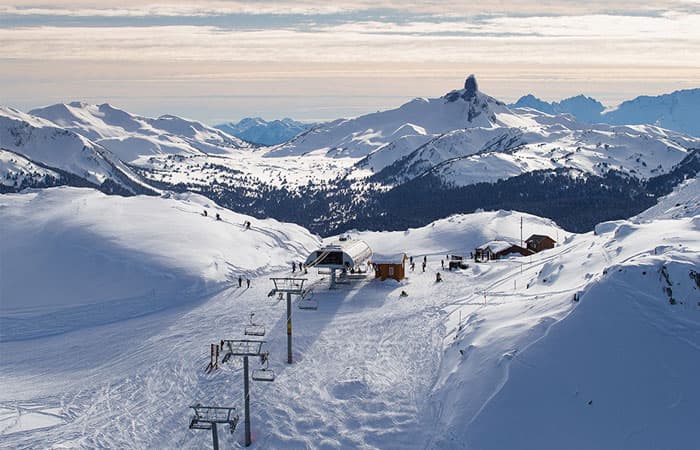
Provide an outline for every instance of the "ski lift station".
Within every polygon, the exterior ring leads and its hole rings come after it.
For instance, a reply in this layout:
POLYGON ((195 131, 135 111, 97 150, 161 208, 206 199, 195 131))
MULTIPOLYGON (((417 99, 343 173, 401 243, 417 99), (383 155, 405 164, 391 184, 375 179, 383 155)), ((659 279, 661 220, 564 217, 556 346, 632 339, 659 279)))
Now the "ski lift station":
POLYGON ((372 256, 372 251, 368 244, 361 240, 355 240, 348 236, 344 236, 335 241, 311 253, 308 257, 305 263, 307 267, 313 267, 329 269, 331 277, 330 288, 335 288, 337 279, 336 274, 336 270, 341 270, 343 275, 347 275, 348 272, 361 271, 361 267, 369 261, 372 256))

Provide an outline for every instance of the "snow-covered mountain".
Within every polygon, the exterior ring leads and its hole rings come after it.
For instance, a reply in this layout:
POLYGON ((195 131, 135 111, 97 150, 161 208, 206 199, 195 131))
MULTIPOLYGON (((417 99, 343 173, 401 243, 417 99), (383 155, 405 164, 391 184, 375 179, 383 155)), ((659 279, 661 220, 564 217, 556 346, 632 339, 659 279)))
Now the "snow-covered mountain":
POLYGON ((132 193, 154 191, 117 157, 105 148, 70 130, 59 127, 52 122, 11 108, 0 107, 0 148, 3 160, 8 162, 3 164, 1 177, 5 179, 3 185, 19 188, 26 186, 25 180, 33 180, 40 184, 47 181, 47 177, 55 181, 67 184, 88 185, 100 187, 107 192, 132 193))
POLYGON ((572 115, 582 122, 593 123, 601 122, 601 114, 605 108, 600 102, 592 98, 583 95, 567 98, 559 102, 546 102, 536 97, 531 94, 527 94, 519 99, 515 104, 508 105, 513 108, 532 108, 553 115, 567 113, 572 115))
MULTIPOLYGON (((109 149, 138 176, 159 189, 190 190, 247 213, 300 223, 325 235, 356 227, 403 229, 419 226, 450 214, 485 209, 520 209, 552 218, 572 229, 584 232, 603 220, 627 218, 649 207, 657 196, 668 194, 683 179, 697 175, 700 139, 652 125, 630 125, 588 124, 569 114, 550 114, 531 108, 512 108, 480 91, 473 75, 467 78, 462 88, 435 99, 418 98, 392 110, 320 124, 277 146, 256 148, 219 130, 169 115, 150 120, 106 105, 60 104, 32 112, 43 117, 26 114, 25 118, 89 140, 92 146, 109 149), (583 202, 585 198, 595 198, 597 202, 583 202), (404 204, 411 197, 411 209, 404 204)), ((31 175, 19 166, 3 169, 4 190, 64 183, 38 172, 31 175)), ((596 102, 580 96, 560 104, 573 107, 596 102)), ((45 162, 47 171, 62 169, 45 162)))
POLYGON ((552 218, 581 232, 603 220, 629 217, 646 209, 657 195, 665 195, 673 186, 669 182, 697 174, 697 160, 692 156, 700 146, 700 139, 650 125, 618 126, 585 123, 568 114, 551 115, 531 108, 512 108, 480 91, 474 76, 469 76, 463 88, 434 99, 418 98, 394 109, 321 124, 280 145, 227 158, 212 159, 206 156, 152 157, 135 161, 145 178, 168 185, 187 186, 231 207, 240 207, 253 214, 268 213, 289 221, 299 221, 322 235, 341 231, 343 227, 405 228, 418 226, 452 213, 473 211, 479 208, 522 209, 552 218), (597 204, 582 202, 585 197, 597 198, 597 204), (435 202, 439 198, 451 198, 450 202, 435 202), (650 181, 667 175, 667 181, 650 181), (628 197, 630 201, 621 204, 620 198, 628 197), (410 209, 404 202, 411 197, 410 209))
POLYGON ((657 204, 633 218, 632 220, 641 221, 645 221, 657 219, 672 219, 688 217, 692 217, 700 215, 700 178, 695 177, 686 180, 676 187, 673 192, 659 199, 657 204))
MULTIPOLYGON (((453 91, 440 98, 429 99, 417 98, 395 109, 370 114, 351 119, 341 119, 318 126, 275 148, 268 152, 268 156, 295 156, 313 153, 335 158, 362 158, 389 144, 411 137, 409 145, 414 149, 432 138, 456 129, 473 128, 490 128, 519 122, 503 103, 479 91, 475 77, 471 74, 465 82, 464 89, 453 91)), ((397 148, 405 147, 399 144, 397 148)))
POLYGON ((73 102, 68 104, 57 104, 33 110, 28 114, 46 119, 63 128, 81 135, 109 149, 124 162, 131 162, 142 156, 169 154, 206 154, 225 155, 235 150, 251 147, 248 144, 215 128, 209 127, 197 121, 185 119, 168 114, 157 118, 148 118, 132 114, 108 104, 93 105, 80 102, 73 102))
MULTIPOLYGON (((318 309, 310 312, 293 303, 293 365, 286 364, 287 323, 284 303, 270 297, 271 277, 289 277, 291 263, 321 245, 320 240, 298 226, 240 215, 193 194, 124 198, 104 195, 93 190, 61 187, 0 196, 1 259, 0 282, 0 446, 10 448, 201 448, 210 443, 211 433, 187 429, 191 404, 234 406, 243 404, 241 360, 235 358, 208 374, 209 345, 224 339, 245 339, 244 330, 251 320, 265 327, 265 347, 276 375, 274 383, 251 382, 251 417, 254 445, 261 448, 536 448, 544 450, 567 448, 692 448, 697 440, 694 414, 700 394, 697 382, 700 323, 700 216, 607 222, 584 234, 567 233, 550 220, 512 210, 450 216, 422 227, 392 232, 353 231, 379 254, 402 252, 427 263, 426 270, 408 271, 404 281, 356 279, 329 291, 327 275, 311 270, 303 276, 318 309), (527 257, 511 257, 450 272, 440 268, 447 254, 466 256, 476 246, 494 238, 518 243, 522 223, 524 234, 546 234, 558 240, 556 247, 527 257), (252 279, 251 288, 238 288, 237 275, 252 279), (240 225, 245 219, 254 222, 249 231, 240 225)), ((243 426, 217 434, 224 447, 242 446, 243 426)))
POLYGON ((231 135, 252 143, 267 146, 277 145, 285 142, 291 139, 297 135, 315 126, 315 124, 298 122, 290 118, 284 118, 280 120, 267 121, 259 117, 242 119, 238 122, 232 122, 215 125, 215 128, 219 129, 231 135))
POLYGON ((700 137, 700 126, 696 119, 700 113, 700 89, 687 89, 656 96, 640 96, 624 102, 617 106, 606 110, 600 102, 592 98, 581 95, 563 100, 559 102, 547 102, 539 99, 531 94, 523 96, 515 103, 508 106, 515 108, 532 108, 550 114, 570 113, 580 121, 587 123, 596 123, 600 122, 616 125, 635 125, 644 124, 653 125, 683 133, 693 136, 700 137))
POLYGON ((614 108, 604 112, 603 119, 606 123, 617 124, 641 124, 646 123, 700 137, 700 94, 700 89, 678 90, 672 93, 656 96, 641 96, 632 100, 626 101, 614 108))

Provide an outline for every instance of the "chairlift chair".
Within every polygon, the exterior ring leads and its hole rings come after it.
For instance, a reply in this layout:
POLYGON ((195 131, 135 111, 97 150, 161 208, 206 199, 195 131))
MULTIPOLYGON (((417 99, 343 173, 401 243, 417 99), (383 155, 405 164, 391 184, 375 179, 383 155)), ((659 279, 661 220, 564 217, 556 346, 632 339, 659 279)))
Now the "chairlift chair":
POLYGON ((275 374, 273 370, 269 368, 269 352, 266 352, 262 354, 261 353, 260 358, 262 366, 260 369, 256 369, 252 371, 252 378, 254 381, 273 382, 275 379, 275 374))
POLYGON ((255 313, 250 313, 249 321, 250 321, 249 325, 244 328, 244 334, 250 336, 265 336, 265 327, 261 325, 255 323, 253 320, 255 313))
POLYGON ((298 304, 299 309, 306 310, 318 310, 318 301, 314 297, 313 291, 306 291, 300 300, 298 304))

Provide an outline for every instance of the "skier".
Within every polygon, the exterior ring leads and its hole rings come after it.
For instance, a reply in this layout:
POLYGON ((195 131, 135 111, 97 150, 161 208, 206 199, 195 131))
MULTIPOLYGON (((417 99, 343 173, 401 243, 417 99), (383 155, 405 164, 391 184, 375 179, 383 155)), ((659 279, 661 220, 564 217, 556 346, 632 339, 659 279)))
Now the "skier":
POLYGON ((218 221, 222 220, 220 214, 218 213, 216 213, 216 220, 218 221))
POLYGON ((427 256, 428 255, 424 256, 423 261, 424 264, 427 264, 427 256))
POLYGON ((407 297, 408 295, 406 291, 404 290, 402 290, 400 296, 401 297, 407 297))
POLYGON ((246 223, 246 230, 249 230, 251 227, 251 223, 252 222, 248 221, 246 223))
POLYGON ((413 256, 410 256, 409 260, 410 258, 410 264, 413 264, 413 256))
POLYGON ((441 259, 441 266, 444 271, 445 266, 444 265, 444 261, 445 260, 441 259))
POLYGON ((248 288, 250 288, 251 281, 249 280, 251 279, 246 279, 247 287, 248 288))
POLYGON ((425 260, 422 264, 422 270, 424 273, 426 268, 426 264, 425 260))
POLYGON ((241 276, 240 277, 239 275, 238 280, 239 287, 242 287, 242 282, 243 280, 241 276))
POLYGON ((295 273, 296 269, 296 264, 294 261, 292 264, 292 272, 295 273))
POLYGON ((442 282, 442 278, 440 272, 436 272, 436 283, 442 282))
POLYGON ((415 262, 412 261, 410 265, 411 271, 414 271, 415 267, 415 262))
POLYGON ((208 216, 208 213, 206 209, 203 211, 203 216, 206 217, 208 216))

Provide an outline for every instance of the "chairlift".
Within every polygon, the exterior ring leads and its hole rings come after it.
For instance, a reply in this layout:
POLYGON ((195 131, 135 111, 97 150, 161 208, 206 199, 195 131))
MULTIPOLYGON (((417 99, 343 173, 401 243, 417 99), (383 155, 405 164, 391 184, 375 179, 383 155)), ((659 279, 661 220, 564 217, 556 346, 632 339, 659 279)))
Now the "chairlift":
POLYGON ((244 328, 244 334, 250 336, 265 336, 265 327, 261 325, 255 323, 253 320, 255 313, 250 313, 249 321, 250 321, 249 325, 244 328))
POLYGON ((260 361, 262 366, 260 369, 256 369, 252 371, 252 378, 254 381, 273 382, 275 379, 275 374, 273 370, 269 368, 269 352, 266 352, 260 355, 260 361))
POLYGON ((318 310, 318 301, 314 298, 313 291, 306 291, 300 300, 298 304, 299 309, 306 310, 318 310))

